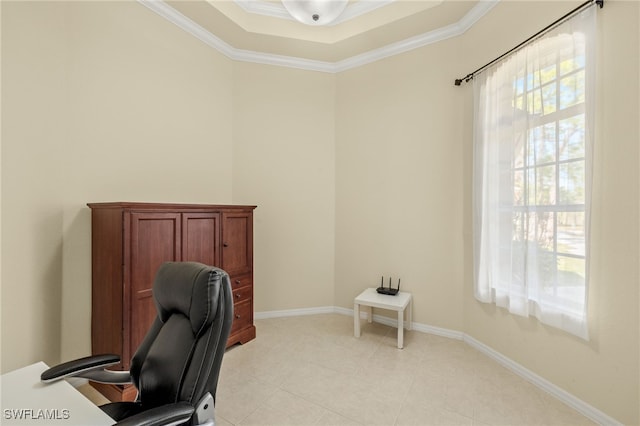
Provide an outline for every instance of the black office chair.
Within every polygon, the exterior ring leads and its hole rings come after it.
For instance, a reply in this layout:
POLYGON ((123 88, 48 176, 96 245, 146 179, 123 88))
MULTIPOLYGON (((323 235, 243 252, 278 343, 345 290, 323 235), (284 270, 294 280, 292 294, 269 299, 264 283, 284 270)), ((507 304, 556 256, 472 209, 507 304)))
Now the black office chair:
POLYGON ((42 373, 41 381, 49 382, 68 377, 80 377, 103 383, 122 384, 133 383, 139 392, 135 402, 117 402, 104 405, 102 409, 120 425, 214 425, 214 404, 219 373, 233 317, 233 302, 229 276, 224 270, 193 262, 166 262, 159 268, 153 286, 153 294, 157 310, 157 317, 131 360, 131 371, 112 371, 105 368, 120 362, 120 357, 116 355, 104 355, 92 356, 60 364, 42 373))

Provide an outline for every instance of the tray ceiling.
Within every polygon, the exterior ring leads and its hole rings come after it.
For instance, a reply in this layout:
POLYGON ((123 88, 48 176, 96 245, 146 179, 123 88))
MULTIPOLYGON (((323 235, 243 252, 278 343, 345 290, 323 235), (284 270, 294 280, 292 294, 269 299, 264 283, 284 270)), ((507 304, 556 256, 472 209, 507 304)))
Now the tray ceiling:
POLYGON ((269 62, 269 57, 303 68, 310 68, 304 65, 318 62, 323 71, 337 71, 368 62, 461 34, 469 28, 496 4, 498 0, 469 1, 451 0, 351 0, 342 16, 329 26, 308 26, 297 22, 289 16, 279 0, 189 0, 157 1, 139 0, 139 1, 205 41, 211 44, 222 45, 218 49, 234 59, 251 60, 255 56, 257 62, 269 62))

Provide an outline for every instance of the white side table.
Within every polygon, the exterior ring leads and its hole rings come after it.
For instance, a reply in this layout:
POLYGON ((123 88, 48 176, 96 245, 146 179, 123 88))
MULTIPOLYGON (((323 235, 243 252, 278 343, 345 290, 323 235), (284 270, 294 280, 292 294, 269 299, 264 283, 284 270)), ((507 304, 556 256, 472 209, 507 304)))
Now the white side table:
POLYGON ((360 337, 360 305, 369 307, 368 312, 368 322, 371 323, 373 316, 373 307, 397 311, 398 315, 398 340, 397 347, 402 350, 403 346, 404 312, 407 309, 407 329, 411 330, 412 313, 411 308, 412 294, 405 292, 399 292, 395 295, 386 295, 377 293, 376 288, 368 288, 355 298, 354 303, 354 333, 355 337, 360 337))

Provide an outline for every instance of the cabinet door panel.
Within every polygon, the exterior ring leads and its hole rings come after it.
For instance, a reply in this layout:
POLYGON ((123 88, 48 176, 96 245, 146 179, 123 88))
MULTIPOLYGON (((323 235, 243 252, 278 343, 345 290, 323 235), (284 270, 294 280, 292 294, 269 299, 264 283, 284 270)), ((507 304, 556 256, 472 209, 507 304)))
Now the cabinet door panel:
POLYGON ((182 260, 198 262, 212 266, 219 266, 221 261, 219 244, 220 222, 220 213, 183 213, 182 218, 182 260))
POLYGON ((181 237, 180 221, 181 215, 177 213, 131 213, 131 229, 130 250, 131 262, 129 273, 130 280, 128 293, 130 298, 129 325, 131 332, 130 336, 129 347, 124 359, 129 360, 148 331, 156 315, 152 294, 153 282, 157 271, 162 263, 166 261, 179 261, 181 256, 181 237))
POLYGON ((251 273, 253 265, 252 253, 253 249, 252 244, 252 217, 251 213, 235 213, 225 212, 222 217, 223 223, 222 239, 223 243, 222 254, 222 268, 231 275, 247 273, 251 273))

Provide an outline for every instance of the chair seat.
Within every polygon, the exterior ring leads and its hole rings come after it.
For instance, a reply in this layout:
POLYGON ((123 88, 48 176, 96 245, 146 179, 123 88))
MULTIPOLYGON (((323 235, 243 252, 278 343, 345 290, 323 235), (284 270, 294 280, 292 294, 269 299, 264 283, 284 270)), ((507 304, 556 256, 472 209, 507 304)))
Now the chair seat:
POLYGON ((137 402, 114 402, 107 404, 99 406, 107 415, 117 422, 121 420, 135 415, 144 411, 141 404, 137 402))
POLYGON ((116 422, 132 416, 144 411, 144 410, 141 404, 136 402, 113 402, 115 403, 110 403, 100 406, 101 409, 116 422))

